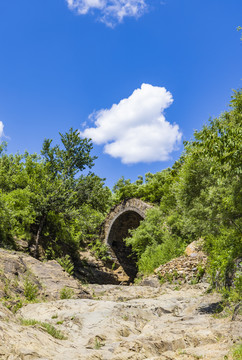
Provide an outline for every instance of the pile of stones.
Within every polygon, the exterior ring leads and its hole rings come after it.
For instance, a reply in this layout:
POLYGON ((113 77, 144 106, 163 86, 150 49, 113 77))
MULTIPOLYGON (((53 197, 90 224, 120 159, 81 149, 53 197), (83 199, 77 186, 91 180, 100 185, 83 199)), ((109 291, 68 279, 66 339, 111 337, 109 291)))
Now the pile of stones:
POLYGON ((205 273, 207 261, 207 256, 202 250, 202 241, 198 240, 191 243, 186 249, 184 255, 174 259, 167 263, 158 267, 154 272, 158 276, 160 280, 173 282, 177 280, 179 282, 195 283, 200 281, 203 277, 205 273))

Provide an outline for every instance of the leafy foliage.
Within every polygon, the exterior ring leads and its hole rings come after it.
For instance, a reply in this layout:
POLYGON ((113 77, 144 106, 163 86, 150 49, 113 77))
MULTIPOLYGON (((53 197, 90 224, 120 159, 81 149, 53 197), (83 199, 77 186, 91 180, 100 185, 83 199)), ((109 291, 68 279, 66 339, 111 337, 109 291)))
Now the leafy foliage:
POLYGON ((74 293, 73 289, 69 288, 65 286, 65 287, 62 288, 60 292, 60 299, 69 299, 73 298, 74 294, 74 293))
POLYGON ((242 256, 242 170, 242 91, 235 91, 232 97, 229 111, 225 112, 218 118, 212 119, 199 131, 195 131, 193 140, 185 143, 184 151, 181 157, 172 167, 153 175, 147 173, 145 184, 140 177, 135 183, 122 179, 114 186, 115 200, 134 196, 154 203, 159 206, 149 211, 146 218, 137 229, 130 232, 132 236, 126 239, 127 244, 132 246, 138 257, 138 270, 144 273, 152 272, 155 267, 180 254, 188 243, 201 237, 205 239, 205 248, 209 256, 211 281, 214 285, 221 288, 231 286, 228 274, 234 271, 235 259, 242 256))
POLYGON ((157 204, 159 204, 162 197, 164 195, 166 182, 170 172, 169 168, 161 172, 157 172, 156 174, 148 173, 145 176, 145 183, 142 176, 139 176, 137 181, 135 183, 131 183, 130 179, 125 180, 123 176, 114 186, 113 188, 114 194, 114 202, 118 203, 125 199, 130 198, 140 198, 145 201, 157 204))
POLYGON ((153 208, 148 211, 145 220, 141 222, 140 226, 136 229, 130 232, 132 236, 126 239, 127 245, 131 245, 133 250, 135 251, 138 257, 138 267, 141 272, 145 274, 150 273, 161 264, 163 264, 175 257, 181 255, 184 249, 184 243, 179 237, 175 237, 170 227, 165 221, 161 222, 163 216, 162 211, 158 208, 153 208))
POLYGON ((74 271, 74 265, 70 258, 71 257, 68 254, 64 256, 66 257, 58 258, 57 259, 58 263, 62 266, 65 271, 71 275, 73 275, 74 271))
POLYGON ((97 239, 95 240, 89 244, 89 245, 91 252, 93 252, 96 257, 97 258, 102 259, 100 260, 106 261, 111 259, 109 255, 108 254, 108 249, 106 245, 102 243, 99 239, 97 239))
POLYGON ((68 255, 70 260, 74 257, 79 248, 89 242, 96 237, 98 227, 103 220, 105 214, 111 203, 111 192, 104 184, 104 180, 92 173, 85 176, 81 173, 84 169, 93 167, 95 158, 90 155, 92 145, 90 140, 80 138, 77 130, 70 129, 66 134, 60 134, 61 145, 52 146, 52 140, 46 139, 43 144, 41 155, 25 153, 12 155, 6 154, 6 143, 2 143, 0 149, 0 242, 3 247, 14 247, 14 237, 25 239, 29 242, 29 248, 36 257, 40 256, 49 259, 60 258, 62 263, 66 265, 68 255))
POLYGON ((199 131, 195 131, 193 139, 184 143, 184 152, 180 158, 172 167, 154 174, 146 173, 144 180, 141 176, 134 182, 121 178, 114 187, 113 196, 108 188, 104 186, 104 181, 94 174, 83 175, 82 171, 93 166, 95 158, 90 155, 92 145, 89 139, 80 139, 77 130, 70 129, 68 133, 60 134, 60 145, 52 145, 52 140, 46 139, 43 144, 41 155, 27 153, 11 155, 6 154, 6 143, 0 144, 0 245, 10 248, 14 246, 14 238, 19 237, 28 240, 30 249, 34 246, 34 255, 51 259, 56 257, 69 272, 73 272, 72 263, 78 250, 89 244, 98 257, 106 258, 106 250, 98 239, 99 227, 111 205, 125 199, 135 197, 152 203, 156 206, 148 212, 146 218, 137 229, 131 231, 126 241, 127 245, 131 245, 137 257, 139 271, 143 273, 152 272, 154 268, 181 254, 188 243, 202 237, 209 257, 209 272, 214 286, 234 291, 238 295, 241 287, 241 273, 231 285, 230 274, 236 274, 235 260, 242 257, 242 106, 242 90, 234 92, 230 105, 230 109, 217 118, 211 120, 199 131))
POLYGON ((28 276, 25 280, 24 285, 24 294, 25 298, 29 301, 32 301, 36 299, 38 294, 38 289, 37 285, 32 283, 29 279, 28 276))

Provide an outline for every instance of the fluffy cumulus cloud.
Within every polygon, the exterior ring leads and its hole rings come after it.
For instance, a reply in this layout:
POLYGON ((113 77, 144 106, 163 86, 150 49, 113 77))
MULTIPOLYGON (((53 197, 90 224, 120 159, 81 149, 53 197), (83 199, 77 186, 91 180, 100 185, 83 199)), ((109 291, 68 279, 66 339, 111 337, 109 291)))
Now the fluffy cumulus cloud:
POLYGON ((179 130, 178 125, 169 123, 164 116, 164 110, 172 104, 173 100, 171 93, 163 87, 157 87, 147 84, 142 84, 141 88, 135 90, 130 97, 123 99, 117 104, 112 105, 111 109, 103 109, 92 114, 90 117, 95 123, 95 127, 87 128, 80 133, 81 136, 91 138, 94 143, 99 145, 104 143, 104 152, 116 158, 120 158, 124 164, 143 162, 165 161, 170 158, 170 153, 176 149, 181 139, 182 134, 179 130))
POLYGON ((117 23, 121 23, 125 17, 138 17, 142 15, 145 11, 147 7, 145 0, 66 0, 69 8, 77 12, 78 14, 83 15, 88 14, 86 13, 99 11, 99 19, 107 25, 113 28, 117 23))
POLYGON ((4 126, 2 121, 0 121, 0 138, 3 134, 3 132, 4 126))

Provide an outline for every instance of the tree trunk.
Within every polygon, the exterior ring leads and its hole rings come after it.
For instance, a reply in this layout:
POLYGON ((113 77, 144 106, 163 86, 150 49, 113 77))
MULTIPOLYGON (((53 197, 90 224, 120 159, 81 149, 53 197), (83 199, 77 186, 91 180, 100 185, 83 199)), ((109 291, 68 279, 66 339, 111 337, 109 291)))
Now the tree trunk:
POLYGON ((40 236, 42 232, 43 227, 45 223, 46 217, 46 215, 43 215, 40 222, 38 230, 36 237, 35 246, 36 246, 35 251, 35 255, 34 253, 35 258, 38 258, 39 252, 38 253, 39 242, 40 236))

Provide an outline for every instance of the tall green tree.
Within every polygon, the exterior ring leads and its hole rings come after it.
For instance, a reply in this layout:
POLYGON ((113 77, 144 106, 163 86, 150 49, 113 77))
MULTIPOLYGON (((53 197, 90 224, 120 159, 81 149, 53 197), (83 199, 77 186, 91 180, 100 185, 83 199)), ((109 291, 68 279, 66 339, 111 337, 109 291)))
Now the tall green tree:
POLYGON ((35 248, 34 254, 38 258, 40 239, 48 257, 61 256, 62 251, 73 252, 80 246, 80 242, 85 243, 85 238, 89 239, 96 233, 98 224, 103 220, 104 214, 110 206, 111 193, 109 189, 104 186, 104 181, 94 174, 83 175, 83 170, 92 168, 96 157, 91 155, 92 145, 91 140, 80 138, 77 130, 70 129, 66 134, 60 134, 60 145, 52 145, 52 140, 46 139, 43 144, 41 155, 25 153, 12 155, 6 154, 6 143, 1 144, 0 149, 0 212, 1 224, 6 224, 0 227, 0 235, 2 243, 7 243, 7 239, 15 236, 27 239, 35 248))
MULTIPOLYGON (((139 271, 152 271, 157 264, 157 256, 163 262, 168 261, 170 257, 178 254, 186 244, 201 237, 205 238, 205 244, 210 260, 212 277, 217 276, 216 284, 226 284, 226 276, 236 257, 242 256, 242 112, 242 91, 235 91, 231 99, 230 110, 222 114, 219 118, 211 119, 200 131, 196 131, 192 140, 185 143, 184 151, 181 157, 169 171, 151 175, 145 189, 147 193, 144 197, 152 199, 155 183, 160 199, 160 208, 151 212, 137 229, 132 231, 132 237, 127 239, 127 243, 132 246, 138 257, 139 271), (153 182, 153 178, 158 180, 153 182)), ((156 203, 155 197, 152 202, 156 203)))
POLYGON ((73 209, 77 194, 78 181, 76 178, 77 173, 82 171, 86 168, 91 168, 94 164, 95 157, 91 157, 90 153, 92 149, 92 144, 90 139, 81 139, 77 131, 71 128, 68 133, 62 134, 60 132, 61 144, 63 146, 56 145, 52 147, 52 140, 45 139, 41 153, 44 159, 36 165, 32 161, 32 156, 26 156, 26 168, 30 177, 29 182, 31 191, 35 193, 37 197, 36 202, 38 217, 38 226, 35 247, 36 245, 35 255, 38 256, 38 251, 39 241, 41 234, 49 213, 62 214, 68 215, 73 209))

